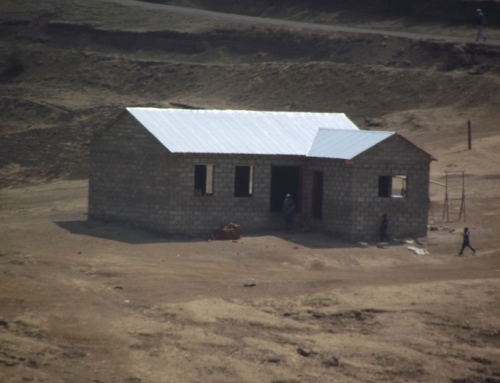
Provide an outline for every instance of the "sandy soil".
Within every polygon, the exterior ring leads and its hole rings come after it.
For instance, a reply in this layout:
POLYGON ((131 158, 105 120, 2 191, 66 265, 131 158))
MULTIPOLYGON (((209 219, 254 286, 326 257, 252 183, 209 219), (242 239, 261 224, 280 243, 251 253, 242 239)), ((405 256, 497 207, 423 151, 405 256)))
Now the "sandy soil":
POLYGON ((331 382, 494 382, 500 380, 500 321, 500 252, 477 234, 485 229, 479 222, 473 231, 477 254, 457 257, 460 223, 441 225, 421 242, 430 254, 417 255, 407 249, 408 244, 396 242, 384 250, 371 243, 366 249, 315 233, 300 233, 287 238, 281 233, 255 233, 236 241, 210 241, 171 237, 112 224, 88 222, 85 218, 87 181, 61 181, 41 186, 2 189, 0 223, 0 301, 0 381, 75 382, 331 382))
MULTIPOLYGON (((500 245, 499 174, 500 165, 499 102, 500 51, 496 45, 481 45, 347 33, 250 26, 244 23, 126 7, 95 1, 27 0, 21 8, 15 0, 2 1, 1 31, 0 160, 0 382, 152 383, 175 382, 407 382, 500 383, 500 245), (109 223, 87 222, 87 141, 125 105, 190 106, 217 108, 330 111, 347 113, 362 128, 398 131, 439 159, 432 166, 430 225, 437 228, 411 245, 397 239, 387 249, 342 242, 318 233, 299 233, 289 237, 277 232, 247 233, 237 242, 171 237, 109 223), (465 214, 458 220, 459 203, 450 203, 450 219, 443 215, 446 171, 465 171, 465 214), (476 252, 457 257, 464 225, 470 227, 476 252), (24 65, 20 74, 4 74, 16 56, 24 65), (467 146, 466 120, 472 120, 473 145, 470 151, 467 146), (407 249, 413 245, 429 251, 419 256, 407 249)), ((411 26, 414 32, 464 36, 465 30, 437 25, 411 26)), ((366 20, 355 25, 392 29, 404 28, 402 20, 366 20)), ((449 173, 449 198, 462 197, 461 178, 449 173)), ((322 20, 329 15, 308 15, 302 21, 322 20)))

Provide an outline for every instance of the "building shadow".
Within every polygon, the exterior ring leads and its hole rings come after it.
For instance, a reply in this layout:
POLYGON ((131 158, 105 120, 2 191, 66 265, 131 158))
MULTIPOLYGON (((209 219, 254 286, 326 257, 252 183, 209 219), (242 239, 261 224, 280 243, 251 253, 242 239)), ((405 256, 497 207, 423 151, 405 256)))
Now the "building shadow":
POLYGON ((255 237, 272 236, 297 245, 300 246, 312 249, 343 249, 360 248, 359 244, 340 239, 328 234, 322 232, 310 231, 298 231, 292 234, 286 233, 282 231, 260 231, 258 232, 243 233, 243 237, 255 237))
MULTIPOLYGON (((73 234, 105 239, 108 240, 132 244, 175 243, 186 243, 203 242, 207 240, 225 242, 222 240, 213 239, 214 236, 191 236, 171 235, 150 229, 140 228, 126 223, 116 222, 107 222, 88 220, 74 220, 72 221, 54 221, 59 227, 73 234)), ((282 231, 267 230, 259 231, 244 232, 242 238, 272 237, 304 247, 312 249, 344 249, 359 248, 359 244, 346 241, 321 232, 307 232, 299 231, 293 234, 289 234, 282 231)))
POLYGON ((55 221, 54 223, 63 229, 73 234, 105 239, 115 241, 131 244, 175 243, 203 241, 203 238, 177 237, 173 237, 157 231, 135 227, 124 223, 95 221, 89 220, 78 220, 74 221, 55 221))

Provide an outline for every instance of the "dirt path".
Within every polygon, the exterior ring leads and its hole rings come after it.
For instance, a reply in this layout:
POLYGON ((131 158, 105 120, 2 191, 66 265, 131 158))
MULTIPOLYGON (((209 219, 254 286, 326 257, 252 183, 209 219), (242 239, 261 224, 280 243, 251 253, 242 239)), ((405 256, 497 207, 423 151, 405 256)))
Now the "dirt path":
POLYGON ((305 291, 318 293, 331 288, 344 288, 490 279, 500 278, 500 258, 496 256, 498 249, 481 245, 477 256, 455 257, 461 236, 447 231, 430 232, 424 244, 432 254, 423 256, 415 256, 401 243, 386 249, 379 249, 373 245, 366 249, 357 245, 336 240, 318 233, 299 233, 288 239, 281 233, 257 233, 246 236, 236 243, 222 241, 206 242, 202 239, 171 238, 119 225, 86 221, 88 186, 86 181, 60 181, 38 186, 0 190, 0 225, 2 232, 0 239, 6 254, 29 254, 30 259, 38 259, 36 268, 48 267, 44 275, 50 275, 50 269, 56 262, 61 270, 69 259, 68 270, 76 263, 96 263, 94 267, 101 268, 105 274, 120 276, 120 284, 142 286, 135 300, 144 300, 145 295, 157 300, 154 286, 163 284, 168 290, 160 294, 163 299, 174 301, 216 297, 239 298, 242 284, 251 281, 259 285, 248 295, 254 298, 268 295, 272 291, 273 298, 298 296, 305 291), (122 271, 130 267, 138 266, 137 262, 151 265, 144 272, 127 274, 122 271), (168 263, 170 271, 175 270, 176 277, 172 284, 165 277, 164 262, 168 263), (196 279, 183 278, 195 273, 196 279), (26 236, 33 240, 25 243, 26 236), (101 256, 104 248, 107 257, 101 256), (113 262, 103 261, 109 257, 113 262))
MULTIPOLYGON (((171 12, 188 15, 202 16, 221 19, 228 21, 263 25, 283 27, 306 30, 313 30, 331 32, 342 32, 360 34, 369 34, 382 35, 419 40, 437 39, 451 42, 470 43, 474 40, 470 37, 447 36, 443 35, 414 33, 395 31, 370 29, 311 23, 249 16, 234 14, 229 14, 191 8, 151 3, 133 0, 94 0, 98 1, 117 4, 129 7, 137 7, 149 10, 171 12)), ((499 45, 500 42, 490 38, 485 44, 494 45, 499 45)), ((473 30, 470 36, 474 36, 473 30)))

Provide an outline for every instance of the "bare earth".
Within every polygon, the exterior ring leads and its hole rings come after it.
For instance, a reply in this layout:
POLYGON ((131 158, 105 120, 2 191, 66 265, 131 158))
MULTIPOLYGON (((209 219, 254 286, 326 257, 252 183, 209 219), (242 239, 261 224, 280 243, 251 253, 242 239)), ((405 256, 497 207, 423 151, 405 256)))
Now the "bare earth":
MULTIPOLYGON (((495 45, 464 44, 465 29, 434 25, 408 27, 400 20, 371 19, 358 26, 440 35, 461 37, 452 43, 390 36, 249 26, 246 22, 132 8, 99 1, 27 0, 22 8, 14 0, 7 0, 0 5, 3 36, 0 45, 3 58, 17 48, 25 65, 24 73, 1 80, 0 183, 0 383, 22 382, 79 383, 248 382, 287 383, 312 382, 409 382, 500 383, 500 217, 499 48, 495 45), (191 106, 218 108, 344 112, 362 128, 398 131, 439 159, 432 166, 431 180, 444 184, 446 171, 465 171, 465 216, 458 220, 459 203, 450 204, 450 223, 443 215, 444 187, 432 183, 429 224, 438 228, 411 245, 397 238, 384 250, 371 243, 366 248, 305 230, 289 237, 279 232, 245 233, 239 241, 210 241, 200 238, 174 238, 113 223, 87 222, 86 142, 124 105, 191 106), (469 226, 476 253, 458 257, 463 226, 469 226), (473 148, 467 149, 466 120, 473 121, 473 148), (419 256, 407 249, 412 245, 429 251, 419 256)), ((449 174, 450 197, 461 197, 461 178, 449 174)))

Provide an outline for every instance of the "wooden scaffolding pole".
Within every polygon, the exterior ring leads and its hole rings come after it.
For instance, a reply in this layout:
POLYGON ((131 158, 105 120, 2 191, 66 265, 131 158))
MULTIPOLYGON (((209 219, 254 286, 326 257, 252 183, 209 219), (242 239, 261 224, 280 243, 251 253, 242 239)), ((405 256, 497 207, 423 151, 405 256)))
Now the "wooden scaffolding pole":
POLYGON ((445 171, 445 197, 443 209, 443 221, 446 216, 446 222, 450 222, 450 214, 458 214, 457 222, 461 220, 462 216, 464 217, 464 222, 466 222, 466 216, 465 193, 465 171, 445 171), (461 173, 461 197, 457 198, 450 198, 449 194, 451 186, 449 180, 450 180, 449 173, 461 173), (458 213, 450 210, 450 205, 452 205, 452 201, 460 201, 460 208, 458 213))

